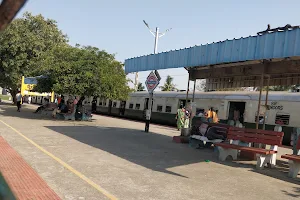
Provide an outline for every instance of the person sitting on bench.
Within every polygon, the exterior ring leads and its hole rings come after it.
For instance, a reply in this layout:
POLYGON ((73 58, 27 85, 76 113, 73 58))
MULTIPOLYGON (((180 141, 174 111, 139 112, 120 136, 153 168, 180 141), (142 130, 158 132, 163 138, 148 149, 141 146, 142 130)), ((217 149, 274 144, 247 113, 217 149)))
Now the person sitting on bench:
POLYGON ((66 104, 65 103, 64 99, 61 99, 61 100, 57 108, 55 108, 52 114, 53 115, 51 116, 55 118, 57 113, 66 113, 68 112, 68 108, 66 104))
POLYGON ((42 106, 38 107, 36 111, 33 113, 37 113, 43 110, 44 109, 46 109, 49 104, 49 99, 45 98, 44 97, 44 102, 42 106))

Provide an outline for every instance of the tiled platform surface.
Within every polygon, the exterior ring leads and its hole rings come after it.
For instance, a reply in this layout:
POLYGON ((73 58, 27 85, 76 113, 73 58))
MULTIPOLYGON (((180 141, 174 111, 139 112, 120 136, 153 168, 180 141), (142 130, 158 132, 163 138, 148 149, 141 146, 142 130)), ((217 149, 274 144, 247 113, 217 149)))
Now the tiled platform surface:
POLYGON ((3 177, 17 200, 32 200, 30 199, 39 200, 60 200, 59 196, 49 187, 46 183, 22 158, 1 136, 0 139, 0 171, 3 177))

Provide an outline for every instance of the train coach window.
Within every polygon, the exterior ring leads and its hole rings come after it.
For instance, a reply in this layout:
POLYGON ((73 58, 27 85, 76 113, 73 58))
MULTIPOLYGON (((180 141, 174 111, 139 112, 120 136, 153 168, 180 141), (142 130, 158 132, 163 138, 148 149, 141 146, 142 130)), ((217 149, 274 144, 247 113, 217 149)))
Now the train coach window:
POLYGON ((170 106, 166 106, 165 112, 171 112, 172 111, 172 107, 170 106))
POLYGON ((275 123, 275 124, 288 125, 289 125, 290 115, 286 114, 276 114, 275 123))
POLYGON ((116 107, 117 106, 117 102, 113 102, 113 107, 116 107))
POLYGON ((163 108, 163 106, 161 105, 157 105, 157 112, 162 112, 163 108))
POLYGON ((135 109, 139 110, 140 108, 140 104, 136 104, 135 109))
MULTIPOLYGON (((259 118, 259 122, 262 123, 263 123, 264 116, 261 116, 260 114, 259 118)), ((255 120, 253 121, 257 122, 257 116, 255 116, 255 120)))
POLYGON ((133 109, 133 103, 130 103, 129 105, 129 109, 133 109))

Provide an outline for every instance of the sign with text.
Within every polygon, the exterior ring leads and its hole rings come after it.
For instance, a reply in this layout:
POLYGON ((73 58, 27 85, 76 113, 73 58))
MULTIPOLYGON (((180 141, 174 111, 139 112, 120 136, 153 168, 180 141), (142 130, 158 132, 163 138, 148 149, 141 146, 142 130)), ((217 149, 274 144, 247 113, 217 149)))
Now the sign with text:
POLYGON ((145 84, 149 93, 153 93, 153 92, 155 89, 159 84, 159 80, 155 74, 154 72, 151 72, 148 76, 146 80, 145 84))

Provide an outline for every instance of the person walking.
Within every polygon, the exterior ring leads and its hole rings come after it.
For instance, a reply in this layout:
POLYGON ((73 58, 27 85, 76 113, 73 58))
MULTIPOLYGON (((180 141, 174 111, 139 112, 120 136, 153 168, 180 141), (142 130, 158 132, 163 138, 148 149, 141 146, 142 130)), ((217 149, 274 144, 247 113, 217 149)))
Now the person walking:
POLYGON ((17 111, 20 112, 22 97, 22 95, 20 91, 18 91, 18 93, 16 95, 17 107, 17 111))

